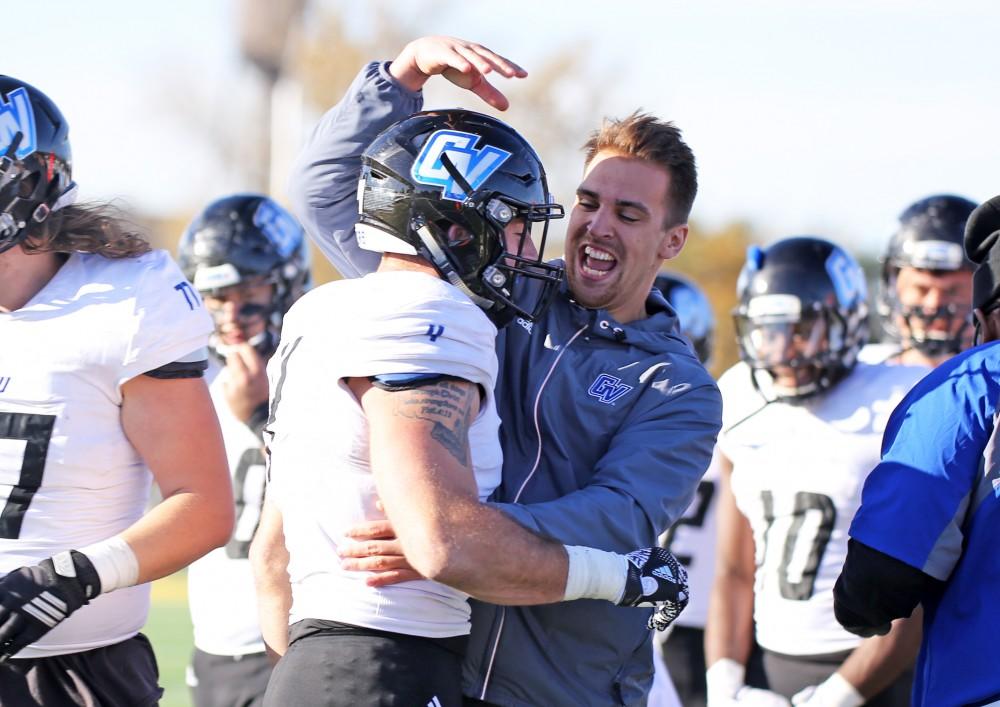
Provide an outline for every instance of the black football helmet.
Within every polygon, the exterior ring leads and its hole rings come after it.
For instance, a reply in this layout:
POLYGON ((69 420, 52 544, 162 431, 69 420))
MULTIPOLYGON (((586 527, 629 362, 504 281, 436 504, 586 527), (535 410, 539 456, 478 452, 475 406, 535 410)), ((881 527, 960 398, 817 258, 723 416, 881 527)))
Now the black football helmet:
POLYGON ((356 228, 359 246, 369 250, 418 255, 431 262, 443 278, 469 296, 500 328, 517 315, 532 320, 542 315, 562 277, 562 268, 540 262, 550 220, 563 217, 563 207, 551 201, 544 169, 535 151, 515 130, 494 118, 463 109, 418 113, 387 128, 365 149, 359 191, 360 218, 356 228), (524 221, 519 243, 510 248, 505 232, 508 223, 524 221), (542 225, 537 254, 524 249, 536 224, 542 225))
POLYGON ((843 249, 821 238, 804 236, 783 239, 764 249, 751 245, 737 284, 738 304, 734 316, 741 358, 750 366, 755 387, 762 392, 769 391, 774 398, 789 399, 802 398, 830 388, 854 367, 859 352, 867 339, 867 295, 864 274, 857 262, 843 249), (783 368, 794 373, 794 385, 778 381, 775 374, 783 368), (759 376, 766 373, 770 379, 764 386, 759 376))
POLYGON ((678 315, 682 332, 689 340, 702 363, 708 366, 712 353, 715 324, 714 314, 708 299, 704 292, 693 282, 673 272, 661 272, 654 281, 654 285, 674 308, 678 315))
MULTIPOLYGON (((242 319, 264 318, 266 324, 264 333, 249 342, 264 356, 270 355, 278 344, 283 316, 291 306, 311 285, 309 250, 303 229, 290 213, 270 198, 257 194, 237 194, 221 198, 211 203, 195 218, 182 235, 178 251, 178 262, 185 275, 203 296, 220 296, 229 288, 243 284, 273 284, 274 294, 270 307, 264 308, 250 304, 245 304, 237 315, 242 319)), ((220 357, 225 357, 225 347, 215 334, 209 344, 220 357)))
POLYGON ((902 267, 936 271, 967 271, 971 280, 974 264, 965 257, 963 242, 965 223, 977 204, 967 199, 952 195, 935 195, 920 200, 911 205, 900 215, 898 228, 890 240, 883 259, 877 303, 877 308, 887 335, 904 349, 914 348, 931 357, 954 354, 962 350, 972 331, 971 303, 959 302, 946 304, 930 312, 919 306, 907 306, 900 301, 897 289, 897 278, 902 267), (933 328, 932 322, 943 322, 944 326, 933 328), (905 333, 899 326, 905 322, 905 333))
POLYGON ((0 76, 0 253, 8 250, 21 242, 29 235, 32 225, 44 222, 52 212, 72 203, 76 195, 76 187, 71 178, 71 152, 66 121, 53 101, 33 86, 8 76, 0 76))

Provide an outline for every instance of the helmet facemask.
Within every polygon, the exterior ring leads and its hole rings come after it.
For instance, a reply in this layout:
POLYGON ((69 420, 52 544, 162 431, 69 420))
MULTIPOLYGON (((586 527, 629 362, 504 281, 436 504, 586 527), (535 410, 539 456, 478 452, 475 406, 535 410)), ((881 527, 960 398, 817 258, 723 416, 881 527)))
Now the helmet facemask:
POLYGON ((422 219, 421 212, 440 213, 439 203, 418 197, 413 200, 413 208, 417 213, 410 225, 426 247, 424 254, 449 282, 463 291, 486 312, 487 316, 500 328, 517 316, 533 321, 543 315, 562 278, 562 268, 544 263, 542 258, 550 221, 564 216, 563 206, 550 202, 530 204, 491 190, 473 191, 447 154, 442 154, 441 162, 460 187, 469 194, 457 209, 456 215, 428 221, 422 219), (458 225, 468 236, 463 242, 448 235, 455 232, 451 225, 458 225), (536 224, 541 224, 541 234, 537 247, 532 237, 536 224))
MULTIPOLYGON (((798 311, 775 312, 768 314, 754 311, 768 295, 752 299, 747 308, 740 308, 734 313, 735 326, 741 352, 745 361, 752 369, 755 386, 761 387, 760 373, 766 373, 770 380, 766 385, 778 399, 804 398, 828 389, 848 371, 856 358, 858 348, 848 333, 850 325, 843 314, 834 308, 815 303, 805 307, 798 303, 793 308, 798 311)), ((772 295, 773 298, 796 298, 786 295, 772 295)))
MULTIPOLYGON (((971 300, 951 301, 940 305, 933 309, 928 309, 920 304, 907 304, 902 301, 899 290, 900 267, 887 263, 883 275, 883 281, 880 285, 879 314, 883 319, 883 327, 891 338, 897 341, 902 351, 914 349, 931 358, 955 355, 970 345, 973 332, 973 320, 971 300)), ((950 270, 928 270, 931 275, 939 276, 954 272, 968 272, 964 269, 950 270)))

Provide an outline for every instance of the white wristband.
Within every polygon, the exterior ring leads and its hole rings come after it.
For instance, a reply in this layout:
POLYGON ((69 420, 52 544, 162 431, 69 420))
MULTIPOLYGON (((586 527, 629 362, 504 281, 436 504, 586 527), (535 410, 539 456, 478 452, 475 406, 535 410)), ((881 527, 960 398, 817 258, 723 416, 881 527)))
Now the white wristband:
POLYGON ((138 561, 132 549, 119 535, 77 550, 88 558, 93 565, 100 579, 102 594, 121 588, 135 585, 138 579, 139 569, 138 561))
POLYGON ((565 545, 569 561, 564 601, 579 599, 601 599, 617 603, 624 594, 628 568, 628 562, 625 556, 588 547, 565 545))
POLYGON ((812 698, 816 703, 832 707, 859 707, 864 704, 865 699, 852 684, 843 677, 839 672, 835 672, 826 680, 817 686, 812 698))
POLYGON ((733 699, 736 694, 745 683, 745 666, 730 658, 721 658, 713 663, 706 672, 707 703, 711 704, 733 699))

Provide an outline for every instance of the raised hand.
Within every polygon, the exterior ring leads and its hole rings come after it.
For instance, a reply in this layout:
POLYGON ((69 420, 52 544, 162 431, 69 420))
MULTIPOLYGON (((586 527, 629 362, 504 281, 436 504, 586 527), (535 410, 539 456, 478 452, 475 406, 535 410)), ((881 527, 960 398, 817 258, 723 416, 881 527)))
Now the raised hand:
POLYGON ((444 36, 429 36, 417 39, 406 45, 389 67, 389 73, 408 89, 418 91, 431 76, 440 75, 459 87, 473 92, 488 104, 499 110, 506 110, 510 103, 505 95, 487 80, 486 75, 495 72, 507 78, 525 78, 528 72, 515 63, 480 44, 459 38, 444 36))

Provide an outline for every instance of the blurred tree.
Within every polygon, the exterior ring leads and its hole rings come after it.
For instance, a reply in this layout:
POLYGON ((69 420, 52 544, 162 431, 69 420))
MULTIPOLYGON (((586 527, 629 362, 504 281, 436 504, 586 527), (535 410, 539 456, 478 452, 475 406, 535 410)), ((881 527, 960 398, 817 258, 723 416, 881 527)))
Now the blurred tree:
POLYGON ((275 123, 276 89, 285 70, 286 58, 298 35, 299 22, 306 0, 239 0, 237 7, 237 29, 241 54, 244 60, 257 71, 260 84, 255 96, 257 106, 255 112, 259 119, 250 124, 250 135, 246 136, 247 147, 245 151, 244 166, 248 174, 248 186, 265 193, 271 191, 272 151, 272 127, 275 123))
POLYGON ((696 223, 692 225, 691 232, 681 255, 668 263, 668 268, 687 275, 703 289, 712 304, 716 320, 716 328, 711 371, 716 377, 739 360, 739 355, 734 330, 732 312, 736 305, 736 281, 746 256, 747 247, 760 239, 746 222, 733 222, 713 231, 704 230, 696 223))

